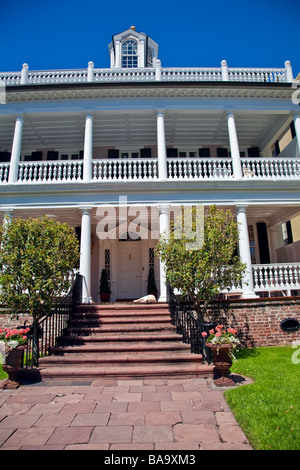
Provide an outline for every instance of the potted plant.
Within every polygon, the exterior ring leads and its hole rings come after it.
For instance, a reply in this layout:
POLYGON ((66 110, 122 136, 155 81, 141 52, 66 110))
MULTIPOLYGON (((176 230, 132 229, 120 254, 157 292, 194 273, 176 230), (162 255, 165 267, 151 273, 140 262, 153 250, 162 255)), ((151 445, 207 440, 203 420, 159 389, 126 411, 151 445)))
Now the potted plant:
POLYGON ((107 272, 106 269, 103 269, 101 273, 101 277, 99 283, 99 288, 100 298, 102 302, 109 302, 110 298, 111 290, 107 272))
POLYGON ((155 281, 154 273, 154 269, 152 268, 150 268, 148 276, 147 293, 149 295, 154 295, 157 300, 157 289, 155 281))
POLYGON ((3 383, 1 387, 3 389, 13 389, 17 388, 20 384, 16 381, 16 376, 21 366, 21 360, 28 341, 27 335, 30 330, 29 328, 19 329, 9 329, 5 328, 0 330, 0 360, 2 363, 2 368, 9 376, 6 382, 3 383))
POLYGON ((229 370, 232 364, 232 360, 234 357, 233 351, 239 344, 239 340, 236 336, 237 331, 233 328, 225 328, 224 325, 217 325, 215 329, 209 330, 209 337, 206 332, 202 332, 203 339, 207 337, 206 342, 206 346, 210 348, 213 354, 215 369, 215 384, 218 386, 231 386, 235 384, 229 375, 229 370))

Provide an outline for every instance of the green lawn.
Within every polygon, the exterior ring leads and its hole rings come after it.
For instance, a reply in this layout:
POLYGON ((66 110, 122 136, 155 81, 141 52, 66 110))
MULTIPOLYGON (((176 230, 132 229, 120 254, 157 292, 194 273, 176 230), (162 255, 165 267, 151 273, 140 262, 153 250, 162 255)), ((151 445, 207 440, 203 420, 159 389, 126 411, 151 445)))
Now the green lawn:
POLYGON ((7 378, 8 376, 2 369, 1 364, 0 366, 0 380, 7 378))
POLYGON ((240 350, 236 355, 238 362, 234 362, 231 371, 254 379, 254 384, 227 390, 225 394, 226 399, 237 420, 255 450, 300 450, 300 364, 294 364, 291 357, 298 351, 289 347, 272 347, 240 350))

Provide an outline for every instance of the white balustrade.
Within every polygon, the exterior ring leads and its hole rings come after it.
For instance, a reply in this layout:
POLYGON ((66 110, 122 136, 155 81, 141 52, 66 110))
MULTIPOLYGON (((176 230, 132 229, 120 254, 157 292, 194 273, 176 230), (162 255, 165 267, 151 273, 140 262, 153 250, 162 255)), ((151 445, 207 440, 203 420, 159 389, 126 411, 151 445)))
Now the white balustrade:
POLYGON ((87 81, 87 70, 59 70, 57 71, 28 71, 28 84, 32 85, 41 84, 69 83, 81 83, 87 81))
POLYGON ((6 164, 0 164, 0 182, 8 182, 9 170, 10 164, 8 163, 6 164))
MULTIPOLYGON (((167 158, 167 179, 172 180, 218 180, 233 179, 232 158, 167 158)), ((149 180, 158 179, 158 158, 150 159, 98 159, 92 161, 92 181, 135 180, 149 180)), ((19 162, 18 177, 18 183, 37 182, 60 182, 81 181, 83 177, 83 161, 55 161, 19 162)), ((300 159, 277 159, 241 158, 243 180, 251 179, 259 180, 300 179, 300 159)), ((2 163, 0 167, 0 183, 8 182, 10 163, 2 163)))
POLYGON ((300 172, 300 160, 291 158, 268 158, 263 159, 261 158, 242 158, 241 160, 243 176, 246 178, 259 179, 268 179, 285 178, 290 179, 295 178, 299 178, 300 172))
POLYGON ((42 183, 80 181, 82 180, 82 174, 83 170, 82 165, 82 161, 42 161, 40 162, 23 162, 19 164, 18 183, 42 183))
POLYGON ((117 160, 107 159, 101 159, 97 160, 93 160, 93 181, 136 180, 152 180, 158 178, 158 163, 157 159, 121 159, 117 160))
POLYGON ((221 68, 162 68, 162 80, 165 81, 221 81, 222 77, 221 68))
POLYGON ((229 81, 252 82, 287 82, 286 71, 284 68, 272 69, 274 68, 229 68, 228 71, 229 77, 229 81))
POLYGON ((197 179, 227 179, 232 177, 232 161, 230 158, 216 159, 204 159, 200 158, 190 159, 185 158, 181 159, 178 158, 174 159, 167 159, 168 174, 168 178, 176 180, 179 179, 186 179, 190 180, 197 179))
POLYGON ((155 81, 155 68, 136 68, 126 69, 122 68, 120 69, 94 69, 94 81, 108 82, 117 81, 125 82, 130 81, 155 81))
MULTIPOLYGON (((88 79, 88 69, 78 69, 76 70, 63 70, 27 71, 27 84, 33 85, 63 83, 85 83, 91 80, 91 75, 88 79)), ((240 82, 265 82, 284 83, 288 82, 287 70, 283 68, 228 68, 228 80, 240 82)), ((216 68, 161 68, 161 80, 170 82, 183 81, 211 81, 215 82, 223 80, 222 73, 222 67, 216 68)), ((146 68, 116 69, 112 68, 102 69, 93 69, 93 81, 102 82, 155 81, 155 68, 146 68)), ((0 81, 7 86, 14 86, 21 84, 21 72, 0 72, 0 81)))
POLYGON ((300 263, 279 263, 277 264, 272 264, 252 265, 254 285, 254 290, 258 292, 261 291, 267 291, 278 290, 282 291, 291 290, 296 290, 300 289, 300 263))

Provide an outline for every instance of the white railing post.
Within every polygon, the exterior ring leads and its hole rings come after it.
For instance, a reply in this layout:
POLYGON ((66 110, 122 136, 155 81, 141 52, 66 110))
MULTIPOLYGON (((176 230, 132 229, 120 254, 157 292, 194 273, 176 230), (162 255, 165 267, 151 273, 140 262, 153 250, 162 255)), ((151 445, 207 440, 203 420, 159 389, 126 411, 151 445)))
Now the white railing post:
POLYGON ((88 64, 87 77, 87 82, 93 82, 94 80, 94 64, 91 60, 88 64))
POLYGON ((293 82, 293 73, 290 61, 288 60, 287 60, 284 65, 285 65, 286 75, 286 82, 291 83, 293 82))
POLYGON ((161 61, 157 59, 156 61, 155 68, 155 80, 157 81, 161 81, 162 79, 162 72, 161 61))
POLYGON ((229 81, 229 77, 227 61, 226 60, 222 60, 221 65, 222 81, 229 81))
POLYGON ((28 71, 29 67, 27 63, 24 63, 22 67, 21 74, 20 84, 23 85, 28 84, 28 71))

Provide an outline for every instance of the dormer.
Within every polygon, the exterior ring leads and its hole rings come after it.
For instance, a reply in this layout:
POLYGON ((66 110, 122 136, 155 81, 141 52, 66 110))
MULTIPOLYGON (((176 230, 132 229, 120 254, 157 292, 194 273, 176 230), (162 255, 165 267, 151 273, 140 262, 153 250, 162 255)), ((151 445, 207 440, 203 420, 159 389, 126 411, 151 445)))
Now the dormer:
POLYGON ((111 68, 133 68, 154 67, 158 54, 158 45, 149 37, 143 33, 137 32, 133 25, 131 28, 113 36, 112 41, 109 45, 110 58, 111 68))

